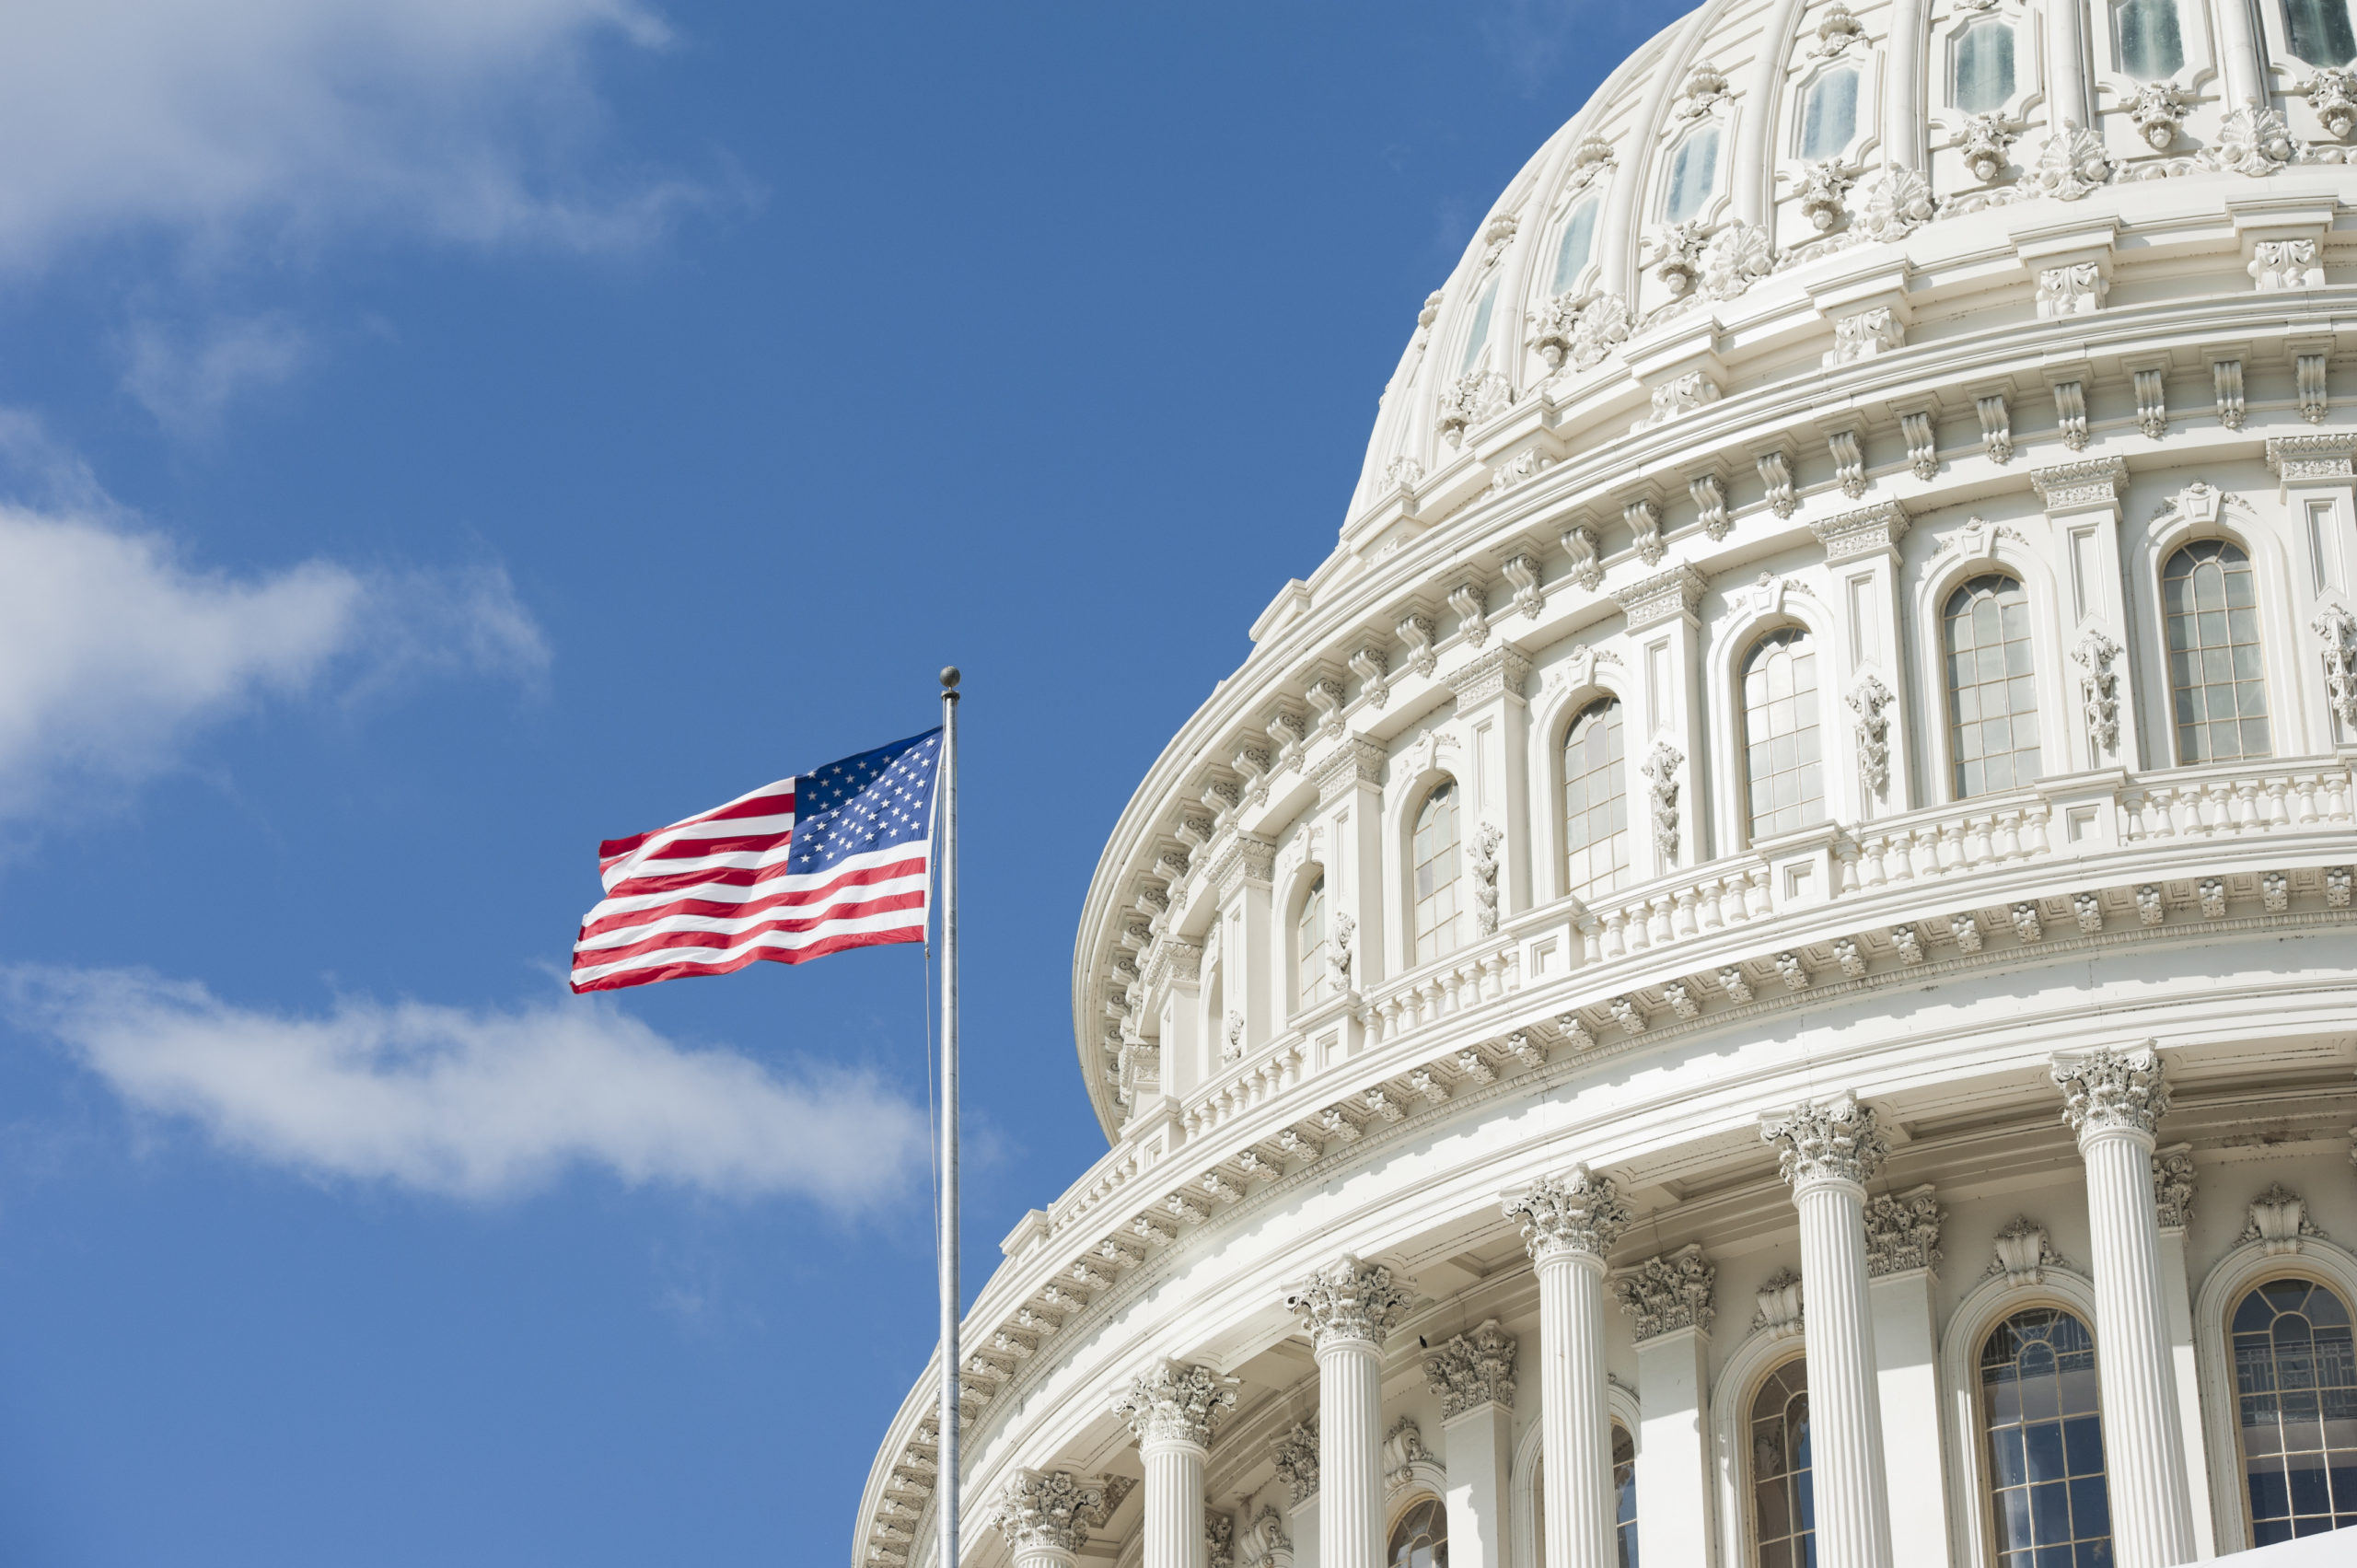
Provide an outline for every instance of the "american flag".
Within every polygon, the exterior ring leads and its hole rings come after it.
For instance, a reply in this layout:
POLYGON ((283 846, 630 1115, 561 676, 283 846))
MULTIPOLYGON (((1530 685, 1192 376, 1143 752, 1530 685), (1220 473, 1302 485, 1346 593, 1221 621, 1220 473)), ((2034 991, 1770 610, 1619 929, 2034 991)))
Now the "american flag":
POLYGON ((607 894, 585 918, 575 950, 571 981, 575 993, 628 987, 683 976, 724 974, 761 959, 793 963, 851 947, 923 941, 927 926, 933 805, 942 736, 937 729, 778 782, 669 827, 600 844, 600 874, 607 894))

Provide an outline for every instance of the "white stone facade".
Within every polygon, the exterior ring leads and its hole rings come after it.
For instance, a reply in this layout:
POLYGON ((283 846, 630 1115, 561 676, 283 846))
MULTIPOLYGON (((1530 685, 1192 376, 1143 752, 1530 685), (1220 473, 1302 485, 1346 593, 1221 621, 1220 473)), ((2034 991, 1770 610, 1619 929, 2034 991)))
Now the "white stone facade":
MULTIPOLYGON (((2126 1568, 2235 1551, 2277 1529, 2235 1369, 2235 1325, 2306 1288, 2314 1323, 2357 1304, 2357 428, 2340 327, 2357 319, 2357 173, 2342 162, 2356 96, 2347 0, 1717 1, 1647 44, 1522 171, 1416 321, 1333 555, 1260 617, 1253 653, 1171 741, 1115 829, 1083 911, 1073 979, 1077 1048, 1111 1151, 1014 1236, 966 1326, 968 1553, 975 1564, 1376 1568, 1398 1523, 1436 1498, 1456 1568, 1609 1564, 1633 1529, 1648 1568, 1773 1565, 1782 1414, 1806 1402, 1815 1556, 1827 1568, 1996 1564, 2022 1508, 2066 1498, 2126 1568), (2068 1450, 2005 1449, 2008 1400, 2047 1398, 2049 1353, 2068 1450)), ((853 1568, 930 1563, 934 1382, 892 1423, 861 1504, 853 1568)), ((2303 1471, 2357 1466, 2357 1389, 2303 1471)))

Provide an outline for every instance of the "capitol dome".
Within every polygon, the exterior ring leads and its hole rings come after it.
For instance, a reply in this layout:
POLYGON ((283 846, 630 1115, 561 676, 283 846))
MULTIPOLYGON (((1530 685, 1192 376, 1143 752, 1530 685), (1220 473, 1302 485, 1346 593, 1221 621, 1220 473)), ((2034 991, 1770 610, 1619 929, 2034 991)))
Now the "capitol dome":
MULTIPOLYGON (((1072 979, 1076 1048, 1109 1152, 1013 1234, 964 1326, 964 1558, 985 1568, 1605 1568, 2160 1567, 2357 1524, 2357 411, 2342 328, 2357 336, 2357 29, 2347 0, 1714 0, 1655 37, 1523 168, 1415 318, 1330 556, 1260 615, 1251 653, 1172 739, 1120 818, 1083 907, 1072 979)), ((853 1568, 932 1568, 938 1367, 914 1388, 884 1438, 855 1524, 853 1568)))

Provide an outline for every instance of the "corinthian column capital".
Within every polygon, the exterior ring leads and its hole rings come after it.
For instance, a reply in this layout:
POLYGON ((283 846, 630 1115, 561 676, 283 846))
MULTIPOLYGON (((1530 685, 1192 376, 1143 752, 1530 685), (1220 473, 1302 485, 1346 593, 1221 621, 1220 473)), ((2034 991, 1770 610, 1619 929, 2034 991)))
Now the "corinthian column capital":
POLYGON ((1823 1105, 1804 1101, 1787 1114, 1762 1118, 1761 1135, 1778 1150, 1781 1177, 1797 1192, 1805 1187, 1831 1181, 1862 1187, 1873 1179, 1888 1153, 1888 1144, 1872 1109, 1846 1092, 1823 1105))
POLYGON ((1295 1287, 1286 1297, 1286 1306, 1301 1318, 1317 1351, 1331 1343, 1356 1342, 1378 1348, 1404 1315, 1410 1297, 1387 1266, 1364 1262, 1346 1253, 1295 1287))
POLYGON ((1112 1412, 1127 1421, 1140 1444, 1183 1443, 1207 1447, 1214 1427, 1237 1405, 1237 1378, 1220 1376, 1204 1366, 1166 1359, 1141 1374, 1115 1402, 1112 1412))
POLYGON ((1527 1191, 1504 1202, 1504 1217, 1519 1220, 1526 1246, 1535 1263, 1563 1254, 1604 1258, 1627 1228, 1633 1215, 1610 1178, 1592 1172, 1585 1164, 1575 1165, 1560 1176, 1543 1177, 1527 1191))
POLYGON ((1042 1471, 1026 1469, 1019 1470, 1004 1484, 994 1518, 1011 1551, 1019 1556, 1028 1551, 1051 1551, 1075 1554, 1086 1544, 1090 1528, 1101 1527, 1133 1484, 1128 1478, 1105 1477, 1086 1481, 1066 1470, 1042 1471))
POLYGON ((2169 1104, 2164 1064, 2152 1040, 2124 1052, 2103 1049, 2079 1053, 2058 1054, 2052 1059, 2051 1076, 2064 1093, 2063 1119, 2084 1144, 2093 1136, 2120 1130, 2151 1138, 2169 1104))

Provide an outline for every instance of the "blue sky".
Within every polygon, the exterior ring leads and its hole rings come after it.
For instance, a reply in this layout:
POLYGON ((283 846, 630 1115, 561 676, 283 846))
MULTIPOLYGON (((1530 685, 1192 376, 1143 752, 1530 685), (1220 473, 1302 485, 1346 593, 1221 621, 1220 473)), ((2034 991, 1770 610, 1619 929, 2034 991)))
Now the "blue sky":
POLYGON ((920 958, 907 947, 577 1000, 561 983, 572 929, 596 893, 594 846, 933 723, 933 671, 966 668, 968 1249, 975 1260, 1103 1151, 1078 1083, 1066 997, 1074 919, 1104 834, 1163 740, 1242 656, 1253 616, 1331 546, 1384 377, 1495 191, 1663 13, 1591 5, 697 6, 614 0, 42 0, 0 11, 0 1562, 86 1568, 842 1562, 873 1444, 927 1354, 934 1318, 920 958))

